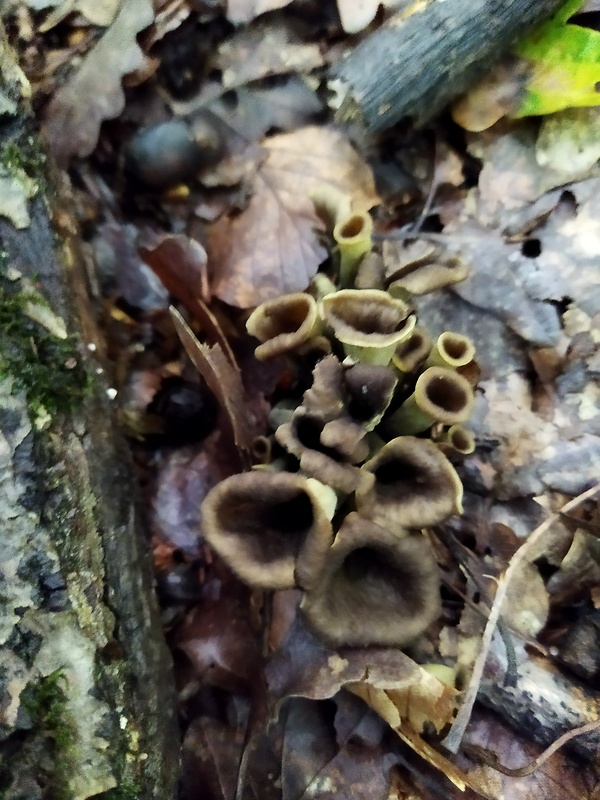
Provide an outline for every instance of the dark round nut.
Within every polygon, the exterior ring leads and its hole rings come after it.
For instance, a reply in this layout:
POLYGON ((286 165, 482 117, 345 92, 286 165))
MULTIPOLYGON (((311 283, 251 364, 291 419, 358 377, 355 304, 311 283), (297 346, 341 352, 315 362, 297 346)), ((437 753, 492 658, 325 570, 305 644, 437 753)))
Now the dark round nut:
MULTIPOLYGON (((208 163, 214 163, 217 144, 215 138, 210 139, 208 125, 203 126, 200 137, 185 121, 175 119, 142 127, 126 145, 125 156, 126 167, 136 178, 148 186, 159 189, 166 188, 191 179, 200 168, 208 163)), ((213 130, 216 137, 220 142, 220 136, 213 130)))

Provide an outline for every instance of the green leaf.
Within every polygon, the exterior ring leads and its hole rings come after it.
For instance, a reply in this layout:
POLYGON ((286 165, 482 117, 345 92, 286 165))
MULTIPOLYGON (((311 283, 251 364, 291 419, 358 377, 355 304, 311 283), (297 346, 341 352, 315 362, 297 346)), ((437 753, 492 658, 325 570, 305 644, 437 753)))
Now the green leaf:
POLYGON ((582 0, 568 0, 554 16, 516 45, 515 53, 527 62, 529 76, 518 109, 512 116, 517 117, 547 114, 569 107, 593 106, 600 104, 600 94, 596 87, 600 80, 600 32, 568 23, 568 19, 582 6, 582 0))

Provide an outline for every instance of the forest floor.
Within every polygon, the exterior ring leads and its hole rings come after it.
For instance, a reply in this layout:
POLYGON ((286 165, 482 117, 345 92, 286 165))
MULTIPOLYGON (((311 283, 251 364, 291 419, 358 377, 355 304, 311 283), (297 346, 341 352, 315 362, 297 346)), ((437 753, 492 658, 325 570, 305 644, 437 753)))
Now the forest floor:
MULTIPOLYGON (((600 116, 597 108, 564 108, 546 116, 516 118, 523 86, 519 60, 513 55, 487 82, 419 129, 404 120, 376 137, 336 121, 327 71, 406 4, 233 0, 226 9, 210 0, 32 0, 8 3, 9 28, 51 156, 69 175, 107 342, 116 406, 138 469, 166 636, 173 653, 182 733, 182 800, 349 798, 360 800, 459 798, 577 800, 600 797, 600 485, 600 116), (444 448, 465 494, 438 519, 425 510, 438 495, 422 494, 423 523, 404 523, 427 543, 441 581, 441 609, 431 624, 399 649, 376 632, 365 645, 320 636, 307 608, 314 606, 315 580, 249 587, 245 565, 228 568, 203 536, 202 502, 219 483, 251 467, 298 470, 332 484, 305 456, 306 450, 332 460, 352 482, 378 450, 391 413, 384 404, 374 439, 361 429, 362 456, 330 444, 299 433, 291 446, 280 429, 309 414, 314 348, 259 361, 245 324, 253 308, 284 295, 305 292, 316 273, 337 279, 344 238, 331 223, 351 219, 374 253, 377 276, 361 277, 363 289, 389 290, 433 340, 449 331, 476 348, 460 369, 473 405, 460 435, 464 453, 444 448)), ((351 575, 345 614, 378 631, 391 627, 397 579, 382 568, 351 575), (356 588, 362 575, 374 591, 356 588)), ((338 488, 339 503, 326 525, 332 533, 367 507, 358 486, 338 488)), ((410 396, 424 365, 394 373, 392 411, 410 396)), ((578 19, 597 47, 598 7, 591 1, 578 19)), ((21 224, 23 197, 5 192, 0 212, 21 224)), ((319 355, 338 365, 345 355, 331 334, 319 355)), ((440 422, 408 433, 441 441, 448 429, 440 422)), ((413 474, 392 477, 410 494, 423 492, 413 474)), ((385 528, 380 506, 390 496, 383 491, 370 516, 385 528)), ((339 581, 322 566, 319 578, 334 592, 339 581)), ((236 508, 238 528, 252 498, 236 508)))

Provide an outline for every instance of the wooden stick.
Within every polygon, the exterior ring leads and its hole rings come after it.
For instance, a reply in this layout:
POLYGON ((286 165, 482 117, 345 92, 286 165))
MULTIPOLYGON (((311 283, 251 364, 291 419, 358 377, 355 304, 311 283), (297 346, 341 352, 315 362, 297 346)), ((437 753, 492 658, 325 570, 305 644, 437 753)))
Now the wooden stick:
POLYGON ((342 102, 337 115, 340 121, 362 123, 370 133, 381 132, 405 117, 411 117, 418 124, 423 124, 438 114, 452 99, 466 91, 527 30, 552 14, 560 4, 562 0, 422 0, 391 18, 387 24, 365 38, 349 56, 334 67, 328 84, 342 102))

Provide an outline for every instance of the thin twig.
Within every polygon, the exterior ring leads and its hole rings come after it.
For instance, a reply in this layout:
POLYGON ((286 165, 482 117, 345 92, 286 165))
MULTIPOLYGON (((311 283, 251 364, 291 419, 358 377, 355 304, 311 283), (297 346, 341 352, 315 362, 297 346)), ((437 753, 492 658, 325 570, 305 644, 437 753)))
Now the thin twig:
POLYGON ((561 514, 569 512, 583 502, 591 498, 600 491, 600 482, 593 487, 570 501, 559 511, 549 516, 528 538, 512 557, 504 574, 498 584, 498 588, 482 638, 481 648, 474 665, 470 681, 462 704, 448 734, 442 742, 443 746, 452 752, 456 753, 460 746, 476 700, 485 665, 494 633, 510 583, 518 568, 533 547, 552 526, 561 518, 561 514))
POLYGON ((600 728, 600 720, 596 720, 564 733, 536 758, 528 764, 518 768, 508 768, 500 762, 496 753, 480 746, 470 744, 465 746, 464 750, 467 755, 481 762, 510 777, 526 777, 532 774, 537 770, 560 748, 569 741, 576 737, 593 731, 600 728))

